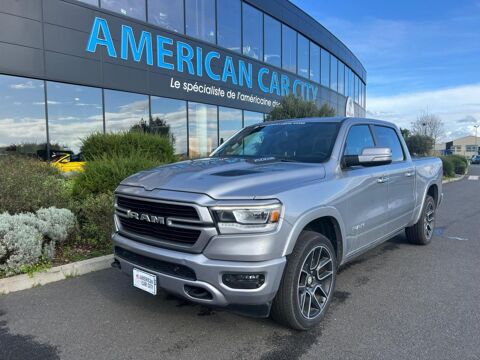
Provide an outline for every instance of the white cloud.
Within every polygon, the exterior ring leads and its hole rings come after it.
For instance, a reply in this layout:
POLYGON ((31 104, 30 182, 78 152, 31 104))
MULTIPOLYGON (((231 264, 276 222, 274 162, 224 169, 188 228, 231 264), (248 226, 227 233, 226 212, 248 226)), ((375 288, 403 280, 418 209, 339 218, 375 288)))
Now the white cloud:
POLYGON ((31 89, 35 89, 36 87, 33 83, 32 81, 28 81, 24 83, 15 84, 11 84, 10 87, 11 88, 17 90, 31 89))
POLYGON ((416 92, 384 97, 367 97, 367 112, 369 117, 384 119, 395 123, 399 126, 409 128, 412 123, 422 111, 428 111, 441 117, 445 125, 445 138, 447 140, 467 135, 474 134, 473 124, 480 123, 480 83, 430 91, 416 92))

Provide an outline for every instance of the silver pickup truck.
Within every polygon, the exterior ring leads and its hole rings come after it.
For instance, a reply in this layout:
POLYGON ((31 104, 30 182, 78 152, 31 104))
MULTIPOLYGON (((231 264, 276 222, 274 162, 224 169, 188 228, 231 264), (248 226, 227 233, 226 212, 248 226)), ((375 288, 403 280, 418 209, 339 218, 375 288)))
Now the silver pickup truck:
POLYGON ((322 319, 333 297, 338 267, 405 230, 408 241, 425 246, 432 240, 435 223, 435 212, 442 199, 442 163, 437 157, 412 160, 398 128, 389 122, 356 118, 324 118, 268 122, 246 127, 224 143, 207 158, 170 164, 136 174, 124 180, 116 190, 114 247, 115 261, 112 265, 133 277, 133 285, 155 295, 160 288, 198 303, 259 316, 271 316, 280 323, 301 330, 309 329, 322 319))

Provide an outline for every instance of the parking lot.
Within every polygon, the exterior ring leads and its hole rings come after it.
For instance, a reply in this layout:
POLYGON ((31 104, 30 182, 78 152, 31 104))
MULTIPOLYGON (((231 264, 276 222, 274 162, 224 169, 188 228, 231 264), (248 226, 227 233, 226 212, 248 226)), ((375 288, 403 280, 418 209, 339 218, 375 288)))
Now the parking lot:
POLYGON ((471 166, 470 177, 444 186, 445 200, 437 216, 436 235, 431 245, 424 247, 409 245, 403 236, 399 236, 360 257, 343 268, 338 277, 334 302, 322 324, 311 332, 299 332, 288 330, 267 319, 253 319, 218 310, 212 310, 164 295, 155 297, 131 287, 131 279, 111 269, 16 293, 0 296, 0 359, 267 359, 307 359, 311 358, 334 359, 480 359, 480 179, 480 166, 471 166))

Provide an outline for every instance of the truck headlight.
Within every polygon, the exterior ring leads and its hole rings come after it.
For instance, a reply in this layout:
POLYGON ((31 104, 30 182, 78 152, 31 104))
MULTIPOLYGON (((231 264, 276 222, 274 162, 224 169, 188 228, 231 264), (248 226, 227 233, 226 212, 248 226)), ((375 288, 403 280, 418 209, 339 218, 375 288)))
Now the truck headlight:
POLYGON ((223 207, 217 207, 211 208, 217 223, 220 233, 225 234, 244 233, 267 232, 272 231, 276 229, 280 220, 281 210, 281 204, 274 204, 276 205, 260 206, 223 207))

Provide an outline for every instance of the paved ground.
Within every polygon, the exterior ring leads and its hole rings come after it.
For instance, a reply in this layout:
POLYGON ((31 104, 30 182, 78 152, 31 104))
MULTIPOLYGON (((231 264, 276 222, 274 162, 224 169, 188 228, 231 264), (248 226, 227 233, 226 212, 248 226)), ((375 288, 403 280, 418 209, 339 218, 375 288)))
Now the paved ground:
POLYGON ((445 201, 437 217, 437 235, 430 247, 411 246, 400 236, 371 251, 343 269, 338 277, 335 301, 322 324, 311 332, 301 333, 287 330, 268 320, 251 319, 224 312, 210 312, 206 309, 166 297, 153 297, 131 287, 129 278, 110 269, 42 287, 0 297, 0 359, 236 359, 437 359, 480 359, 480 182, 475 176, 480 174, 480 165, 471 169, 473 178, 445 185, 445 201))

